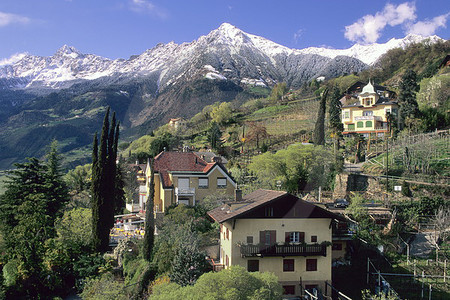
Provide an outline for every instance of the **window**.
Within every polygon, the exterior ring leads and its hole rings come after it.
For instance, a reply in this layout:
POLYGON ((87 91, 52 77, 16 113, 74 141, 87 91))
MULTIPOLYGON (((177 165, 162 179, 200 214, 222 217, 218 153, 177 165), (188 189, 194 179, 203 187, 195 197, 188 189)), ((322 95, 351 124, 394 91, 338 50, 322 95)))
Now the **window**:
POLYGON ((363 114, 363 116, 373 116, 373 111, 364 111, 363 114))
POLYGON ((364 124, 362 121, 358 121, 360 122, 357 122, 357 128, 363 128, 364 124))
POLYGON ((348 130, 355 130, 355 124, 348 124, 348 130))
POLYGON ((226 239, 229 240, 229 230, 227 227, 226 232, 226 239))
POLYGON ((283 259, 283 271, 286 272, 293 272, 294 270, 294 259, 283 259))
POLYGON ((313 235, 312 237, 311 235, 311 242, 316 243, 317 241, 317 236, 313 235))
POLYGON ((385 112, 386 114, 390 114, 391 113, 391 109, 390 108, 386 108, 385 112))
POLYGON ((260 245, 264 247, 270 245, 275 244, 276 242, 276 231, 274 230, 268 230, 266 231, 260 231, 260 237, 259 241, 260 245))
POLYGON ((372 121, 366 121, 366 128, 372 127, 372 121))
POLYGON ((350 112, 348 111, 344 111, 343 114, 343 118, 347 119, 350 118, 350 112))
POLYGON ((220 188, 226 188, 227 184, 227 182, 226 178, 217 178, 217 187, 220 188))
POLYGON ((273 207, 265 207, 265 216, 268 217, 273 217, 273 207))
POLYGON ((332 246, 332 250, 336 250, 337 251, 342 250, 342 243, 333 243, 332 246))
POLYGON ((253 244, 253 236, 247 236, 247 244, 253 244))
POLYGON ((265 245, 270 245, 271 243, 271 236, 270 231, 266 231, 265 234, 265 245))
POLYGON ((317 259, 306 259, 306 271, 317 271, 317 259))
POLYGON ((208 188, 209 183, 208 182, 208 178, 199 178, 199 182, 198 187, 201 188, 208 188))
POLYGON ((285 242, 293 243, 297 243, 304 242, 305 233, 303 232, 286 232, 285 235, 285 242))
POLYGON ((284 285, 283 288, 283 294, 286 295, 295 295, 295 285, 284 285))
POLYGON ((247 268, 248 272, 258 272, 259 270, 259 260, 248 260, 247 263, 247 268))

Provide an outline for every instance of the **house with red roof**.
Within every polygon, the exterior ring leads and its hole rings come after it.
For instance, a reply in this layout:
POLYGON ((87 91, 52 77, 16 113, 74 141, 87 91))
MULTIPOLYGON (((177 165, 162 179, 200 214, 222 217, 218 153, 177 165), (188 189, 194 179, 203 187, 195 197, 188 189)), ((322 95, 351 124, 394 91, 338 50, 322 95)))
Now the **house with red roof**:
MULTIPOLYGON (((193 206, 207 196, 216 193, 222 193, 233 196, 236 189, 237 185, 222 163, 221 157, 213 156, 209 159, 202 155, 197 154, 193 152, 179 152, 163 151, 154 158, 153 165, 155 189, 154 202, 154 212, 164 212, 171 204, 183 204, 193 206)), ((151 167, 149 162, 146 168, 146 173, 147 195, 149 195, 149 185, 151 173, 151 167)))

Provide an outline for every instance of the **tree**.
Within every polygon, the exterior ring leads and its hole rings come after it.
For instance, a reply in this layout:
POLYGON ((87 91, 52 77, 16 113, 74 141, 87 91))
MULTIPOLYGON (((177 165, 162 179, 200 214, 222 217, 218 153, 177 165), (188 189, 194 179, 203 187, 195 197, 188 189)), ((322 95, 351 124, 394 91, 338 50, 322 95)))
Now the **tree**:
POLYGON ((175 140, 172 134, 168 132, 164 132, 159 136, 152 140, 150 144, 150 149, 149 153, 151 157, 155 157, 156 156, 161 152, 165 150, 169 150, 175 142, 175 140))
POLYGON ((266 127, 260 122, 249 122, 249 130, 247 134, 247 139, 250 141, 254 141, 256 144, 256 148, 259 149, 259 141, 268 137, 268 135, 266 127))
POLYGON ((4 241, 5 259, 10 268, 10 274, 15 273, 17 276, 12 288, 17 287, 16 294, 10 294, 9 297, 16 298, 24 297, 37 298, 47 292, 49 288, 44 279, 49 271, 44 264, 44 257, 46 249, 45 243, 56 236, 55 221, 62 213, 62 208, 68 200, 67 189, 62 181, 59 166, 59 155, 57 151, 56 142, 53 142, 45 164, 35 158, 29 158, 27 163, 16 164, 17 169, 10 173, 5 193, 0 198, 0 228, 4 241))
POLYGON ((313 137, 313 141, 315 145, 324 145, 325 143, 325 121, 326 105, 326 101, 328 93, 328 89, 325 89, 322 94, 319 106, 318 116, 316 122, 313 137))
POLYGON ((405 123, 406 119, 410 118, 414 118, 419 116, 419 111, 417 102, 416 97, 416 93, 419 89, 419 85, 417 83, 417 75, 412 69, 408 69, 402 77, 402 80, 399 87, 400 89, 398 100, 400 108, 399 111, 399 128, 403 130, 405 123))
POLYGON ((154 199, 155 189, 154 176, 153 159, 150 164, 151 173, 150 178, 149 189, 150 187, 149 195, 147 199, 146 209, 145 216, 145 230, 143 250, 143 255, 144 259, 150 262, 151 260, 154 242, 154 232, 155 228, 154 221, 154 199))
POLYGON ((109 244, 109 233, 114 224, 114 212, 118 210, 123 201, 123 190, 121 191, 123 184, 118 183, 117 170, 117 149, 119 133, 119 123, 116 126, 115 113, 113 113, 111 124, 109 122, 109 114, 110 110, 108 106, 103 123, 100 144, 98 146, 97 135, 94 135, 92 163, 92 206, 93 246, 98 252, 103 252, 107 251, 109 244))
POLYGON ((231 266, 230 268, 217 272, 210 272, 202 275, 193 286, 181 286, 172 282, 164 282, 158 285, 152 286, 153 293, 151 299, 159 300, 172 299, 219 299, 230 300, 234 299, 265 300, 274 300, 281 299, 282 295, 282 287, 278 282, 278 278, 272 273, 247 272, 242 266, 231 266))
POLYGON ((221 138, 222 134, 219 127, 218 123, 213 121, 211 124, 210 128, 208 131, 208 136, 210 144, 212 149, 219 150, 221 149, 222 143, 221 138))
POLYGON ((219 104, 216 103, 212 109, 211 113, 210 114, 212 121, 222 125, 223 124, 228 123, 232 116, 232 108, 230 103, 226 102, 223 102, 219 104))
POLYGON ((283 98, 283 97, 288 91, 287 84, 283 82, 276 84, 271 91, 270 100, 275 101, 277 101, 283 98))
POLYGON ((172 264, 172 271, 169 277, 174 282, 182 286, 193 285, 196 281, 207 269, 207 263, 205 259, 206 253, 200 251, 197 237, 192 232, 186 232, 186 233, 179 247, 172 264))

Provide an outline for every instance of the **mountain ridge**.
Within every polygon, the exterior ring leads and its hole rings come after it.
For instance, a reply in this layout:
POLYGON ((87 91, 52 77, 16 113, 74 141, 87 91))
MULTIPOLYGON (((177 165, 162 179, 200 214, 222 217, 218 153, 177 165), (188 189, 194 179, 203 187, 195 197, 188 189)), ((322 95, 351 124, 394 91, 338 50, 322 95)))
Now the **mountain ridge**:
POLYGON ((61 143, 64 154, 72 162, 85 163, 89 160, 88 149, 94 132, 99 129, 107 106, 116 112, 121 125, 121 135, 129 138, 147 133, 174 117, 190 118, 204 107, 218 101, 225 102, 234 101, 238 104, 258 96, 258 89, 268 90, 277 83, 284 82, 291 88, 297 88, 320 76, 330 78, 364 70, 370 66, 356 58, 342 55, 339 51, 329 57, 288 48, 261 37, 246 33, 231 24, 225 23, 218 28, 192 42, 179 44, 174 43, 160 44, 128 59, 109 59, 90 54, 84 54, 72 46, 64 45, 49 57, 26 55, 11 65, 0 67, 0 141, 0 169, 8 168, 14 163, 31 156, 39 157, 45 154, 45 147, 55 138, 61 143))
MULTIPOLYGON (((207 52, 218 45, 227 45, 229 53, 233 56, 247 49, 258 50, 259 54, 267 57, 272 64, 278 67, 280 63, 277 57, 293 57, 319 55, 322 60, 326 58, 332 60, 339 56, 344 56, 356 59, 367 65, 372 65, 383 54, 390 49, 398 47, 404 47, 413 42, 420 42, 427 38, 432 42, 443 39, 436 36, 426 37, 411 34, 402 39, 392 39, 384 44, 361 45, 357 44, 347 49, 332 49, 313 47, 301 49, 291 49, 259 36, 247 33, 228 23, 223 23, 220 27, 203 36, 191 42, 179 44, 172 42, 165 44, 158 44, 138 55, 134 55, 127 59, 118 58, 113 60, 93 54, 84 54, 72 46, 64 45, 50 57, 35 56, 28 54, 12 64, 0 66, 0 79, 4 81, 3 88, 16 89, 31 89, 35 88, 58 89, 70 87, 75 83, 85 80, 92 80, 114 76, 145 76, 155 72, 160 72, 159 82, 163 83, 172 82, 164 76, 170 72, 171 67, 186 63, 185 58, 191 58, 200 47, 207 52)), ((222 74, 226 79, 228 74, 222 74)), ((270 79, 267 84, 272 84, 270 79)), ((260 78, 249 78, 255 80, 260 78)))

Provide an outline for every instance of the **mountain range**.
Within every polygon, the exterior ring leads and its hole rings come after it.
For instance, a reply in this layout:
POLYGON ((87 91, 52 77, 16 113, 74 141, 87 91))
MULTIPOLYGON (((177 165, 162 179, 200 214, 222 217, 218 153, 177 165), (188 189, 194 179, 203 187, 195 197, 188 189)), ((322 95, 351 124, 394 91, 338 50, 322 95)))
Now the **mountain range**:
POLYGON ((0 145, 0 169, 9 168, 12 163, 23 160, 27 156, 41 156, 52 139, 57 138, 62 146, 62 151, 74 156, 72 161, 83 162, 87 156, 78 154, 90 144, 94 131, 99 129, 106 105, 115 110, 122 125, 122 131, 126 137, 147 132, 173 117, 189 117, 201 110, 204 106, 219 101, 241 101, 254 96, 257 89, 267 89, 279 82, 286 82, 290 88, 297 88, 317 77, 329 78, 363 70, 374 64, 388 50, 426 40, 433 42, 441 40, 438 36, 425 37, 410 34, 403 39, 393 39, 384 44, 358 45, 342 50, 322 48, 290 49, 259 36, 246 33, 230 24, 224 23, 218 28, 192 42, 178 45, 174 43, 160 44, 138 55, 125 59, 112 60, 92 54, 84 54, 73 47, 64 45, 51 57, 23 55, 12 64, 0 66, 0 139, 5 142, 0 145))

